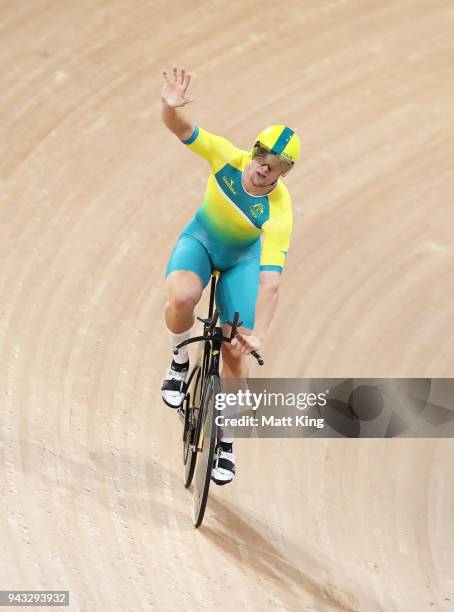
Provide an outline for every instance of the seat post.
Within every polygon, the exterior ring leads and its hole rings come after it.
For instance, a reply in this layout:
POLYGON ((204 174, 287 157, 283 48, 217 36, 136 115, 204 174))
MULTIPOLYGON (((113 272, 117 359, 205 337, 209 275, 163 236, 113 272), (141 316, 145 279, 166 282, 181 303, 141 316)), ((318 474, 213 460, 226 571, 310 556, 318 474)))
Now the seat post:
POLYGON ((213 269, 212 271, 211 282, 210 294, 209 307, 208 318, 211 318, 213 314, 214 308, 215 295, 215 291, 217 279, 220 275, 221 273, 218 269, 213 269))

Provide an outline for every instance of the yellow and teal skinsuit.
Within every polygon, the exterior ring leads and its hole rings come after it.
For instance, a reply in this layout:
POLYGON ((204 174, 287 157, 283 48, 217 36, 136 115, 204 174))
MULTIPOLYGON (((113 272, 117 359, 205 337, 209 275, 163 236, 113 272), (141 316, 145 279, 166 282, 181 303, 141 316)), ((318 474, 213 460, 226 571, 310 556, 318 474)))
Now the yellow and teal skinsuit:
POLYGON ((281 180, 271 192, 263 196, 254 196, 245 191, 242 185, 242 172, 251 160, 251 154, 236 147, 227 140, 196 127, 191 137, 182 142, 209 162, 211 170, 203 203, 193 218, 183 229, 173 249, 166 270, 166 276, 176 270, 190 270, 200 275, 204 288, 209 281, 212 269, 219 269, 222 273, 217 284, 216 299, 222 322, 232 321, 234 312, 238 311, 245 327, 253 330, 256 298, 258 293, 259 271, 269 270, 282 271, 288 249, 292 227, 292 210, 290 194, 281 180))

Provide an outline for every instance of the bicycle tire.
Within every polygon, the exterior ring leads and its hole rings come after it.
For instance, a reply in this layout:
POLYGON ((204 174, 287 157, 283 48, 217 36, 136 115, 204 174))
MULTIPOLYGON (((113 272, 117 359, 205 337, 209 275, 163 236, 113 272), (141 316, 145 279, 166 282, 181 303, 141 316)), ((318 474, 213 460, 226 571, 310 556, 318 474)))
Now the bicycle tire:
POLYGON ((186 489, 189 487, 192 481, 197 457, 197 451, 190 448, 193 444, 196 421, 201 402, 201 391, 202 385, 201 376, 202 372, 201 367, 198 363, 193 369, 188 381, 189 392, 186 399, 184 428, 183 433, 183 458, 184 472, 183 483, 186 489))
POLYGON ((193 497, 193 521, 196 528, 200 526, 203 520, 208 497, 214 454, 217 438, 217 427, 215 423, 215 397, 220 391, 220 380, 218 374, 211 374, 206 381, 206 387, 203 394, 202 403, 196 430, 197 450, 198 457, 195 468, 195 475, 193 497))

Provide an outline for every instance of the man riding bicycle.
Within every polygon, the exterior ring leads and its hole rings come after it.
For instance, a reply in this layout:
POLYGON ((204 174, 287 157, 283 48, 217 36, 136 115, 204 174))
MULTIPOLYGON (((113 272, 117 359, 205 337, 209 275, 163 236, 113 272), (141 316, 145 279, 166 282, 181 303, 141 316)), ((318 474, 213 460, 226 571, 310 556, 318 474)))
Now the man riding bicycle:
MULTIPOLYGON (((248 378, 247 354, 260 348, 276 310, 280 277, 288 250, 292 226, 291 198, 286 187, 279 179, 290 171, 300 154, 300 143, 297 135, 290 129, 282 125, 269 126, 259 134, 251 151, 242 151, 222 137, 211 134, 189 121, 180 109, 192 101, 187 95, 191 74, 174 66, 171 76, 163 69, 164 85, 161 93, 163 122, 187 147, 208 161, 211 170, 203 203, 194 216, 183 228, 173 249, 165 272, 168 298, 165 308, 165 320, 173 346, 188 339, 194 322, 194 310, 215 268, 221 272, 216 289, 216 302, 225 336, 231 335, 228 321, 232 321, 234 312, 238 311, 243 322, 242 330, 231 342, 222 344, 222 378, 248 378)), ((188 351, 186 345, 174 356, 162 385, 162 398, 167 405, 177 409, 182 403, 186 393, 186 379, 189 369, 188 351)), ((233 479, 235 472, 235 459, 232 448, 233 438, 221 437, 211 476, 217 484, 225 484, 233 479)))

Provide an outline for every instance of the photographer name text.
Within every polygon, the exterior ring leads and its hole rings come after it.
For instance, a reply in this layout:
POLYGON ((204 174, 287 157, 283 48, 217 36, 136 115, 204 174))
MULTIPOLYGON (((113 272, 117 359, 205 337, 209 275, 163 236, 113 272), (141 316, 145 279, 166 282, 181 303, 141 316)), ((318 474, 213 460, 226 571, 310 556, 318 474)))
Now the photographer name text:
POLYGON ((319 429, 324 428, 324 418, 311 418, 306 415, 288 416, 278 417, 271 415, 261 415, 259 416, 243 415, 239 417, 230 417, 222 415, 218 415, 215 419, 217 426, 222 427, 274 427, 278 428, 283 427, 311 427, 319 429))

